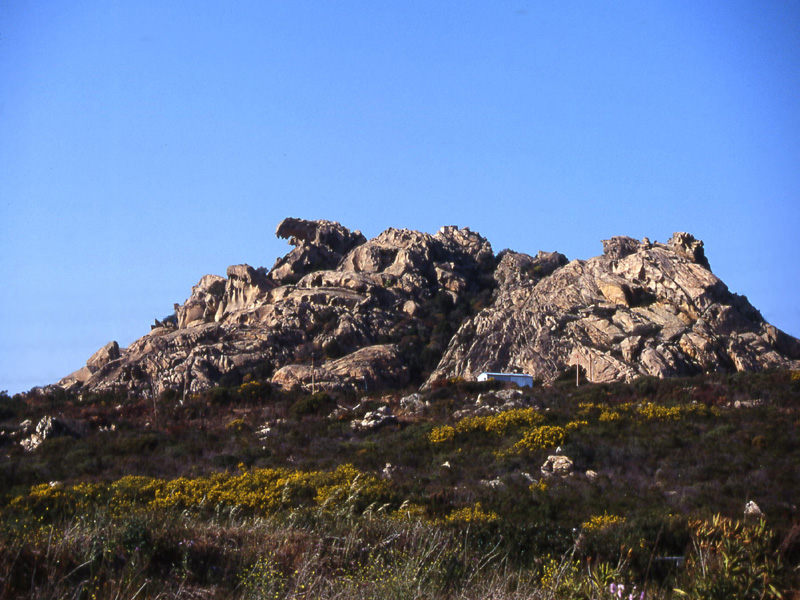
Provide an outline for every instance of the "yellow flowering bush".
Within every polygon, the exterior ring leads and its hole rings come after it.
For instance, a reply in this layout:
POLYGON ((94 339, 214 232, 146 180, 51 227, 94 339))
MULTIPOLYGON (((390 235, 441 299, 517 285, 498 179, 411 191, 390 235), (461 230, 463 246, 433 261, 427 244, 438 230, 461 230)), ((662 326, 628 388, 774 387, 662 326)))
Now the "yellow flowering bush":
POLYGON ((244 400, 254 401, 262 399, 270 395, 271 389, 269 384, 256 381, 249 381, 240 385, 238 389, 238 395, 244 400))
POLYGON ((496 414, 485 416, 473 416, 465 417, 458 421, 454 427, 446 425, 434 428, 428 435, 428 439, 433 443, 445 443, 453 440, 457 434, 467 434, 475 432, 481 432, 492 435, 503 436, 511 429, 523 427, 533 427, 540 424, 544 421, 544 417, 533 408, 522 408, 504 411, 496 414))
POLYGON ((429 441, 436 444, 448 442, 453 440, 455 436, 455 429, 450 426, 446 425, 444 426, 436 427, 429 433, 428 437, 429 441))
POLYGON ((622 417, 620 413, 617 411, 609 409, 603 409, 600 414, 598 418, 599 422, 615 422, 621 420, 622 417))
POLYGON ((636 408, 636 416, 643 420, 668 421, 677 421, 691 415, 703 417, 711 415, 716 416, 720 413, 717 408, 710 408, 704 404, 699 403, 683 406, 675 406, 669 407, 649 402, 648 401, 636 408))
POLYGON ((605 515, 597 515, 593 516, 587 521, 582 524, 582 528, 586 531, 591 532, 601 531, 625 523, 625 518, 620 516, 604 514, 605 515))
POLYGON ((243 431, 247 426, 245 420, 242 418, 238 418, 231 421, 226 424, 226 429, 232 430, 238 432, 243 431))
POLYGON ((33 487, 28 495, 15 498, 12 502, 13 506, 41 512, 53 510, 81 510, 102 501, 116 514, 125 514, 136 509, 198 509, 222 506, 247 508, 257 513, 268 514, 304 505, 313 504, 323 508, 333 508, 346 501, 352 505, 356 501, 362 504, 377 501, 386 497, 390 491, 387 483, 381 479, 361 472, 348 463, 331 472, 317 471, 293 471, 285 469, 255 469, 235 474, 219 473, 204 477, 189 478, 184 477, 168 480, 138 476, 126 476, 114 482, 106 488, 97 484, 80 483, 73 486, 64 486, 44 484, 33 487))
POLYGON ((445 518, 445 522, 450 523, 491 523, 499 520, 499 516, 493 511, 487 512, 483 510, 480 501, 473 506, 461 508, 453 511, 445 518))
POLYGON ((647 402, 637 408, 637 416, 645 420, 655 420, 659 421, 676 420, 680 420, 682 416, 680 406, 668 407, 652 403, 653 402, 647 402))
POLYGON ((418 520, 423 519, 427 516, 427 511, 425 507, 419 504, 413 503, 405 500, 397 510, 390 514, 390 518, 394 520, 418 520))
POLYGON ((566 432, 564 428, 557 426, 542 426, 526 431, 521 439, 512 447, 512 451, 520 452, 525 451, 533 451, 557 446, 564 443, 566 439, 566 432))
POLYGON ((64 486, 57 482, 34 485, 27 496, 18 496, 12 499, 10 503, 12 507, 26 509, 35 514, 43 515, 48 514, 53 515, 57 512, 66 512, 83 511, 103 498, 103 485, 88 483, 80 483, 74 486, 64 486))
POLYGON ((568 432, 575 431, 584 427, 588 427, 588 422, 585 420, 578 421, 573 421, 566 424, 565 429, 568 432))
POLYGON ((455 429, 457 433, 467 433, 477 431, 481 431, 489 434, 501 436, 506 434, 509 429, 521 427, 532 427, 541 424, 545 418, 533 408, 522 408, 520 409, 513 409, 492 415, 465 417, 456 424, 455 429))
POLYGON ((543 493, 547 491, 548 485, 544 478, 542 478, 537 482, 530 485, 528 489, 534 493, 543 493))

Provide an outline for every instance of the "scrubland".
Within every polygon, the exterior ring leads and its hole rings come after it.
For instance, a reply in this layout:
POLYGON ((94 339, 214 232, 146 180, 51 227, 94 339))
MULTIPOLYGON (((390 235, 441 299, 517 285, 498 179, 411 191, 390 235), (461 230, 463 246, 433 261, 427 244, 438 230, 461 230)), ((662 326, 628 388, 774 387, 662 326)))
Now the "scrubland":
POLYGON ((692 598, 791 598, 800 587, 800 528, 796 504, 800 487, 800 373, 777 371, 576 387, 572 380, 520 389, 490 383, 444 381, 416 397, 413 390, 333 394, 277 391, 253 374, 240 383, 183 398, 172 392, 151 399, 110 392, 79 397, 66 393, 37 391, 0 399, 0 598, 288 598, 531 599, 692 598), (52 437, 30 452, 18 443, 46 415, 83 425, 80 434, 52 437), (570 464, 564 472, 545 475, 540 468, 552 456, 568 457, 570 464), (365 415, 377 412, 387 418, 366 423, 365 415), (749 501, 761 511, 744 515, 749 501))

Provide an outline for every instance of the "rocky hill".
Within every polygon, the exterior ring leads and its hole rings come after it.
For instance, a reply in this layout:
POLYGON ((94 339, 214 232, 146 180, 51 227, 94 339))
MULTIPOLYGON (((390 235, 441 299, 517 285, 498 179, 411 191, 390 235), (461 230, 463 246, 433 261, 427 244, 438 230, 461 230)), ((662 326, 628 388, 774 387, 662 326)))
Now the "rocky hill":
POLYGON ((578 366, 596 382, 628 381, 638 377, 800 367, 800 341, 769 325, 745 297, 732 293, 711 271, 700 240, 678 232, 665 244, 619 236, 603 242, 604 254, 593 259, 568 261, 563 254, 539 252, 535 257, 507 250, 495 255, 488 240, 466 228, 443 227, 436 235, 390 228, 371 240, 331 221, 309 221, 290 218, 280 222, 276 233, 295 247, 269 270, 242 265, 228 267, 226 277, 206 275, 192 289, 191 297, 126 349, 111 341, 88 359, 86 366, 61 380, 57 386, 83 392, 121 389, 152 396, 171 389, 180 394, 194 393, 217 384, 239 384, 248 373, 282 388, 320 386, 327 389, 392 387, 421 384, 456 376, 471 380, 484 371, 524 372, 548 383, 578 366))

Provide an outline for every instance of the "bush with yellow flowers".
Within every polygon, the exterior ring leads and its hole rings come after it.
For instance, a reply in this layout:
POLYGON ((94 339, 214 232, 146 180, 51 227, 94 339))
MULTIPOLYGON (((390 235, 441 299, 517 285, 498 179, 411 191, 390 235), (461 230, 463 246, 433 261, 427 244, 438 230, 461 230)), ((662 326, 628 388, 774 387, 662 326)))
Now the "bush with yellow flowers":
POLYGON ((285 469, 263 469, 243 470, 237 474, 219 473, 203 477, 184 477, 168 480, 138 476, 126 476, 114 482, 106 488, 97 484, 81 483, 71 486, 42 484, 32 488, 27 496, 19 496, 13 500, 12 506, 26 509, 37 514, 48 512, 74 513, 82 511, 102 501, 115 513, 122 514, 138 509, 168 509, 191 510, 214 509, 221 507, 241 507, 257 514, 270 514, 302 506, 315 506, 325 509, 340 508, 345 501, 349 507, 363 508, 370 503, 385 500, 391 495, 388 484, 379 478, 361 472, 350 464, 345 464, 332 471, 293 471, 285 469))
POLYGON ((494 511, 485 511, 479 501, 474 506, 457 509, 450 513, 445 519, 445 523, 456 524, 475 524, 479 523, 484 524, 499 521, 500 517, 494 511))
POLYGON ((559 426, 549 426, 545 425, 531 429, 525 432, 520 440, 513 445, 512 451, 520 452, 525 451, 534 451, 554 447, 563 444, 567 438, 565 429, 559 426))
POLYGON ((429 441, 435 444, 439 444, 449 442, 453 440, 455 436, 455 430, 452 426, 444 425, 445 426, 435 427, 428 435, 429 441))
POLYGON ((618 525, 624 524, 626 520, 624 517, 613 515, 606 514, 600 515, 595 515, 581 525, 583 529, 588 532, 596 532, 605 530, 618 525))

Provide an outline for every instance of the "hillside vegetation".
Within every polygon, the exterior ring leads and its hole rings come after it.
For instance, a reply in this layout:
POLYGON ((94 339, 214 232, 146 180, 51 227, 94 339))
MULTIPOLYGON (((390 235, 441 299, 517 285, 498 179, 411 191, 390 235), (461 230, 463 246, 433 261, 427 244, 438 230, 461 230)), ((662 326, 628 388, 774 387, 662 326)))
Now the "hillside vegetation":
POLYGON ((0 399, 0 598, 679 598, 791 598, 799 584, 800 540, 796 503, 800 489, 800 372, 781 370, 575 386, 574 373, 546 386, 523 388, 455 379, 439 381, 423 393, 415 389, 307 394, 300 387, 282 391, 253 371, 233 387, 217 387, 187 396, 168 389, 155 398, 119 392, 74 394, 54 387, 0 399))

